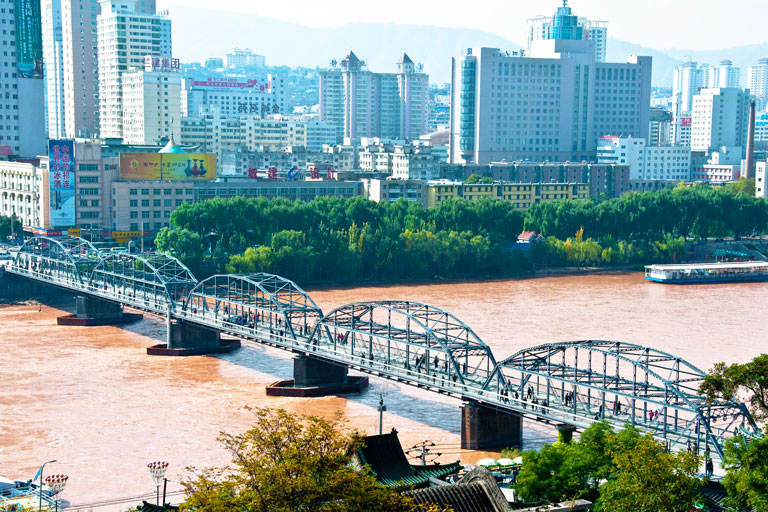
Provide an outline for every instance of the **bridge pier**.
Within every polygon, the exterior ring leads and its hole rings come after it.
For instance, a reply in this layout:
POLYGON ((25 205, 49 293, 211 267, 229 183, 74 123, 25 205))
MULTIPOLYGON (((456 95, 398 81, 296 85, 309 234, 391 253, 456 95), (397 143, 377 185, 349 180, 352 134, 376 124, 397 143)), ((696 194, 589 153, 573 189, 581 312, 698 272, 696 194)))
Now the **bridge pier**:
POLYGON ((368 377, 350 377, 346 366, 302 354, 293 358, 293 367, 294 379, 275 382, 267 387, 266 394, 270 396, 288 396, 311 397, 362 392, 368 385, 368 377))
POLYGON ((75 314, 62 316, 57 318, 57 325, 80 326, 122 325, 143 319, 143 314, 124 313, 122 304, 86 295, 87 296, 76 296, 76 303, 75 314))
POLYGON ((523 420, 521 414, 485 407, 473 401, 462 405, 461 442, 461 449, 482 450, 504 448, 522 448, 522 440, 523 420))
POLYGON ((147 354, 152 355, 175 356, 181 356, 228 353, 237 349, 241 345, 239 340, 221 340, 219 331, 180 320, 168 319, 167 344, 162 344, 147 348, 147 354))

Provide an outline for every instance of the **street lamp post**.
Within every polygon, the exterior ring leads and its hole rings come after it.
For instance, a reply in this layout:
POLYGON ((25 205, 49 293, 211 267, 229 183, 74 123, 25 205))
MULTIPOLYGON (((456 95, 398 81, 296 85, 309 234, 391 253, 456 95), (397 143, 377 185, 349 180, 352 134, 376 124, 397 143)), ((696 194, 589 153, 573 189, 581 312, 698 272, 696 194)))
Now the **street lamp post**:
POLYGON ((164 481, 164 477, 168 467, 169 463, 164 461, 154 461, 147 464, 151 475, 155 482, 156 488, 156 493, 157 505, 160 506, 159 492, 160 484, 164 481))
POLYGON ((43 472, 45 465, 49 463, 54 463, 58 461, 54 460, 50 460, 45 462, 44 462, 40 468, 39 473, 39 486, 38 490, 39 496, 39 512, 43 511, 42 510, 42 494, 43 490, 42 488, 43 476, 43 472))

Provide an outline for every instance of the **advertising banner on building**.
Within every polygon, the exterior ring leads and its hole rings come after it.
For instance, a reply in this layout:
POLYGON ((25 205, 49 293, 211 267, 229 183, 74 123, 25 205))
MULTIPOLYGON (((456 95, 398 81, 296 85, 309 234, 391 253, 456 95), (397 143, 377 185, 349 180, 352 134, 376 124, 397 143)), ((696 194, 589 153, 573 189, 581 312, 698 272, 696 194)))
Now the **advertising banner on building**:
POLYGON ((127 180, 216 180, 216 154, 165 153, 120 153, 120 179, 127 180))
POLYGON ((16 56, 19 78, 43 78, 43 71, 42 37, 41 24, 41 5, 40 0, 15 0, 15 8, 16 56))
POLYGON ((75 215, 75 173, 74 144, 72 140, 49 140, 49 188, 50 218, 51 226, 55 228, 62 227, 74 226, 76 222, 75 215))

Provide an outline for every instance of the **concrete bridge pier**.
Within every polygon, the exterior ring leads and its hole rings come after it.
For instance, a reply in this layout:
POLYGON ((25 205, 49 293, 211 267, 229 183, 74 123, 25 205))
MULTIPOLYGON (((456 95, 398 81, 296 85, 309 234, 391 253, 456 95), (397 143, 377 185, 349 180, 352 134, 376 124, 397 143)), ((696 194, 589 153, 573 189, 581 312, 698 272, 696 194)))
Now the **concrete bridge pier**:
POLYGON ((462 406, 461 449, 484 450, 507 448, 521 449, 522 445, 523 418, 521 414, 487 407, 474 402, 469 402, 462 406))
POLYGON ((293 367, 294 379, 275 382, 267 387, 266 394, 272 396, 300 396, 304 397, 356 393, 363 391, 368 386, 368 377, 348 376, 348 370, 346 366, 299 353, 293 360, 293 367))
POLYGON ((57 318, 57 325, 82 326, 122 325, 143 319, 143 314, 125 313, 121 304, 91 296, 76 296, 76 301, 75 314, 62 316, 57 318))
POLYGON ((162 344, 147 348, 147 355, 180 356, 228 353, 238 349, 241 345, 240 340, 222 340, 219 331, 191 323, 168 317, 167 322, 167 344, 162 344))

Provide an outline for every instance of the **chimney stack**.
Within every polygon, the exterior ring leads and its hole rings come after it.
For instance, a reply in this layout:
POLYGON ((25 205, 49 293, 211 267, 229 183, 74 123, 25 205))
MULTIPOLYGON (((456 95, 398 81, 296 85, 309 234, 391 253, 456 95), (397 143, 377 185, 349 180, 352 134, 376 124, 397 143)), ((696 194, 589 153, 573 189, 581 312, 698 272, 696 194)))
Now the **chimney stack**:
POLYGON ((748 132, 748 136, 746 152, 746 165, 745 174, 747 179, 755 178, 754 144, 756 117, 756 104, 753 99, 750 103, 749 119, 748 132))

